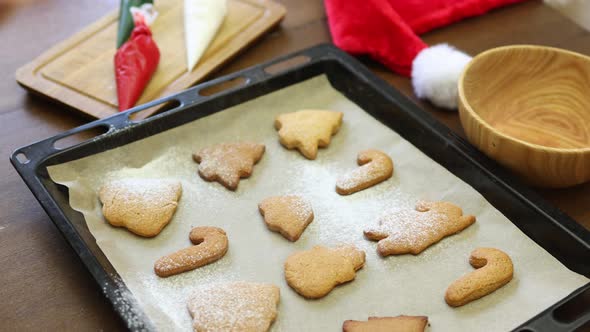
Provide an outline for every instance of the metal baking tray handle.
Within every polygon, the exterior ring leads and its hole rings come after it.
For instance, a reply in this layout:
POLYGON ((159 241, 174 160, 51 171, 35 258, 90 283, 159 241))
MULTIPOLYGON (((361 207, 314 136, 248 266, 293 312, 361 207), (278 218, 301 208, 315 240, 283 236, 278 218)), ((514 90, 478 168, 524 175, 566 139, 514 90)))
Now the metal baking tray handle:
MULTIPOLYGON (((590 285, 585 285, 568 296, 515 329, 514 332, 537 332, 550 331, 554 332, 587 331, 590 320, 590 307, 588 304, 590 300, 590 285), (562 309, 567 309, 568 312, 572 311, 572 307, 576 307, 577 312, 574 317, 565 317, 561 312, 562 309)), ((571 316, 572 313, 567 314, 571 316)))
POLYGON ((330 45, 321 45, 316 47, 287 55, 266 63, 235 72, 197 85, 174 95, 141 105, 125 112, 128 116, 159 104, 176 101, 177 106, 167 111, 155 115, 143 121, 147 121, 178 111, 189 106, 202 103, 214 98, 218 98, 224 95, 228 95, 247 86, 267 84, 268 79, 274 77, 290 73, 296 71, 310 63, 319 62, 324 60, 333 56, 334 47, 330 45))
MULTIPOLYGON (((37 168, 38 164, 42 162, 47 156, 62 151, 66 151, 79 145, 93 141, 108 135, 116 131, 120 126, 116 125, 121 122, 109 120, 110 121, 98 120, 67 131, 53 137, 39 141, 28 146, 20 148, 14 151, 10 157, 11 162, 18 168, 27 168, 33 170, 37 168), (73 135, 101 127, 104 128, 104 132, 96 136, 63 149, 56 146, 56 142, 73 135)), ((123 120, 122 116, 116 115, 117 120, 123 120)), ((127 121, 122 121, 124 123, 127 121)))
POLYGON ((45 156, 58 152, 68 150, 112 134, 120 129, 131 127, 143 122, 152 120, 177 111, 181 111, 189 105, 198 104, 242 88, 246 85, 264 84, 271 77, 288 73, 297 70, 310 62, 318 62, 330 56, 333 47, 328 45, 323 45, 278 58, 273 61, 224 76, 195 86, 180 93, 155 100, 103 119, 97 120, 62 133, 54 137, 42 140, 14 151, 10 158, 13 164, 23 168, 35 169, 45 156), (104 127, 106 132, 63 149, 56 148, 55 142, 67 137, 89 130, 104 127), (133 115, 146 109, 170 102, 174 106, 166 111, 140 121, 133 120, 133 115), (225 85, 235 81, 240 84, 228 84, 229 88, 223 88, 210 94, 205 92, 216 87, 225 85))

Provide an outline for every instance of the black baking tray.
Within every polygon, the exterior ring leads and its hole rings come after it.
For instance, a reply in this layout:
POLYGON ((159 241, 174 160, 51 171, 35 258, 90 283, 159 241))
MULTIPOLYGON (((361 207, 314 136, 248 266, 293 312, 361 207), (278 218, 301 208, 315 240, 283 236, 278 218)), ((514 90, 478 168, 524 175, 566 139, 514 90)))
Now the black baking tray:
MULTIPOLYGON (((590 233, 566 215, 546 202, 498 165, 375 75, 355 59, 331 45, 325 44, 308 49, 201 84, 185 91, 82 126, 16 150, 10 157, 11 162, 40 203, 93 276, 131 331, 156 329, 137 304, 115 270, 97 245, 86 226, 83 215, 69 207, 68 189, 51 181, 47 172, 47 167, 109 150, 187 123, 315 76, 325 74, 333 87, 370 114, 399 134, 431 158, 472 186, 528 236, 573 271, 590 277, 590 233), (68 136, 102 126, 107 132, 92 139, 61 150, 53 146, 56 141, 68 136), (169 110, 139 122, 133 121, 132 114, 164 102, 168 105, 169 110), (205 97, 204 92, 237 80, 242 80, 242 84, 205 97), (276 72, 283 65, 288 68, 276 72)), ((590 282, 514 330, 517 331, 574 331, 590 321, 590 308, 572 318, 561 314, 565 306, 586 306, 582 300, 590 295, 590 282)))

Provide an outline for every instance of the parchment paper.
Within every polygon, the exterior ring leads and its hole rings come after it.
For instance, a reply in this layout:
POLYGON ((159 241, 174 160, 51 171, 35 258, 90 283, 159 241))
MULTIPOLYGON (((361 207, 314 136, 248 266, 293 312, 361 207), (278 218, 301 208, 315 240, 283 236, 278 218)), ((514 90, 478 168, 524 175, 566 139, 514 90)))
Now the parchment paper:
POLYGON ((98 244, 144 309, 161 331, 190 330, 191 326, 186 300, 193 287, 204 283, 241 280, 273 283, 280 287, 281 295, 278 318, 272 327, 272 331, 339 331, 345 319, 365 320, 369 316, 424 315, 429 317, 431 331, 506 331, 519 325, 590 280, 569 270, 525 235, 471 187, 446 170, 331 87, 325 76, 319 76, 182 126, 116 149, 49 168, 49 174, 54 181, 69 187, 71 206, 83 214, 98 244), (478 217, 475 224, 457 235, 447 238, 418 255, 379 257, 376 252, 376 243, 363 239, 363 229, 376 224, 378 217, 389 209, 412 208, 418 199, 445 200, 458 204, 467 213, 478 217), (123 229, 111 227, 103 219, 97 193, 102 184, 113 179, 131 177, 173 178, 182 181, 183 192, 176 215, 163 232, 153 239, 140 238, 123 229), (314 244, 333 245, 344 242, 351 243, 366 251, 366 266, 358 271, 356 281, 338 287, 321 300, 306 300, 289 288, 283 277, 283 262, 292 252, 311 248, 314 244), (277 114, 306 108, 330 109, 344 112, 343 126, 328 148, 320 150, 317 160, 306 160, 298 152, 286 150, 280 145, 272 122, 277 114), (514 262, 515 276, 509 284, 489 296, 456 309, 447 306, 444 300, 445 290, 454 280, 473 269, 468 262, 470 251, 481 246, 496 247, 508 253, 514 262), (229 191, 216 182, 205 182, 197 174, 197 164, 192 161, 192 153, 212 143, 249 140, 266 144, 266 152, 249 179, 242 180, 236 193, 229 191), (190 272, 163 279, 153 273, 153 264, 160 257, 190 245, 188 235, 191 228, 200 225, 221 226, 228 234, 230 247, 226 256, 217 262, 190 272), (297 242, 292 243, 267 229, 256 205, 267 196, 296 193, 307 197, 312 202, 315 218, 297 242), (337 176, 356 167, 356 153, 367 148, 376 148, 389 154, 394 159, 395 169, 393 178, 374 187, 349 196, 339 196, 334 189, 337 176))

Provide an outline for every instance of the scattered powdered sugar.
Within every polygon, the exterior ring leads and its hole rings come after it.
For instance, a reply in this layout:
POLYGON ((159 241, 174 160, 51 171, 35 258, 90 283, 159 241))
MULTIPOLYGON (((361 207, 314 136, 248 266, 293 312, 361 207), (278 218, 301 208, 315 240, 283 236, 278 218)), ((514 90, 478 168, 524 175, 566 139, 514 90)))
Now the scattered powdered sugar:
POLYGON ((223 276, 223 280, 232 281, 240 281, 239 271, 237 271, 231 265, 232 262, 221 260, 212 264, 204 266, 195 270, 183 273, 166 278, 160 278, 151 271, 134 273, 131 278, 139 281, 141 286, 146 292, 143 294, 149 294, 148 299, 144 298, 143 302, 155 307, 169 318, 174 327, 165 328, 160 326, 163 330, 179 330, 190 331, 191 327, 190 318, 187 306, 190 295, 194 293, 200 286, 216 283, 220 281, 220 276, 223 276))
POLYGON ((182 267, 192 266, 196 266, 196 264, 207 265, 202 263, 206 259, 210 259, 213 257, 219 257, 226 249, 226 240, 214 234, 208 238, 203 238, 201 243, 191 245, 191 246, 180 250, 172 254, 162 258, 156 262, 156 266, 159 270, 166 271, 175 270, 182 267))
POLYGON ((297 220, 301 220, 305 219, 313 213, 313 211, 311 205, 306 199, 296 195, 297 199, 294 199, 290 200, 290 206, 289 213, 294 214, 294 215, 297 220))
MULTIPOLYGON (((147 241, 130 236, 124 232, 115 234, 120 237, 115 239, 111 230, 104 230, 105 242, 117 242, 115 266, 140 302, 143 308, 161 329, 190 330, 191 325, 187 307, 189 296, 202 286, 212 283, 239 281, 271 283, 280 287, 282 307, 290 307, 300 300, 284 282, 283 265, 286 258, 295 251, 308 249, 317 244, 332 247, 344 244, 352 244, 367 253, 367 257, 374 256, 375 244, 363 238, 363 229, 374 225, 379 216, 387 209, 398 206, 413 206, 415 196, 400 189, 400 181, 395 172, 391 179, 367 189, 348 196, 337 195, 335 186, 337 178, 357 167, 355 160, 357 153, 367 148, 378 148, 396 159, 395 143, 367 145, 356 138, 352 128, 357 120, 352 113, 346 113, 340 130, 331 140, 329 147, 320 149, 316 160, 308 160, 296 150, 287 150, 279 143, 276 131, 271 125, 252 130, 252 120, 231 116, 226 111, 169 131, 169 141, 178 144, 167 150, 156 144, 145 143, 151 148, 161 150, 154 159, 143 162, 134 161, 135 167, 106 167, 104 181, 125 178, 146 178, 157 177, 181 180, 183 192, 174 218, 159 236, 147 241), (197 175, 198 164, 191 158, 195 152, 218 143, 239 140, 265 144, 266 151, 248 179, 241 180, 236 191, 229 191, 217 182, 206 182, 197 175), (195 270, 164 278, 154 275, 153 264, 157 259, 191 245, 187 235, 193 226, 216 226, 226 230, 229 242, 229 252, 218 261, 195 270), (267 229, 257 207, 260 202, 269 196, 294 195, 302 197, 310 205, 302 203, 295 210, 307 215, 309 207, 313 210, 314 219, 297 242, 292 243, 267 229), (225 129, 215 132, 210 129, 220 116, 226 118, 225 129)), ((293 318, 284 312, 273 325, 273 330, 289 330, 293 325, 293 318)), ((260 107, 254 117, 272 119, 282 110, 260 107)), ((367 264, 392 265, 386 261, 369 258, 367 264)))
POLYGON ((375 232, 387 233, 390 241, 401 241, 413 244, 440 232, 445 230, 449 219, 446 215, 438 213, 420 212, 413 209, 406 209, 404 210, 397 210, 386 212, 378 221, 379 226, 372 228, 375 232))
POLYGON ((369 166, 365 165, 353 170, 346 174, 338 178, 337 184, 340 188, 347 189, 347 190, 353 187, 367 178, 365 172, 368 167, 369 166))
MULTIPOLYGON (((392 206, 411 206, 415 201, 411 196, 400 191, 397 176, 380 184, 349 196, 341 196, 335 192, 336 178, 351 167, 350 160, 343 166, 325 155, 331 149, 321 149, 317 160, 309 161, 296 152, 283 149, 272 137, 266 142, 267 154, 255 168, 251 178, 242 180, 236 193, 229 191, 216 182, 204 182, 196 173, 191 173, 189 178, 183 178, 183 193, 176 216, 168 227, 183 223, 185 231, 196 225, 221 227, 228 233, 229 253, 218 261, 195 270, 166 278, 157 277, 150 269, 141 273, 135 273, 132 278, 140 281, 143 297, 150 297, 147 301, 142 301, 165 315, 168 321, 173 322, 176 329, 190 329, 191 324, 187 308, 188 297, 200 286, 225 281, 251 281, 270 282, 281 287, 282 293, 293 292, 285 285, 282 266, 287 256, 295 250, 306 250, 317 244, 333 247, 343 244, 353 244, 370 255, 375 252, 375 244, 363 238, 364 229, 373 225, 384 210, 392 206), (307 209, 311 208, 314 214, 314 220, 307 228, 297 242, 292 243, 268 231, 256 206, 267 196, 294 195, 304 198, 294 210, 303 215, 308 213, 307 209), (272 165, 282 165, 274 170, 272 165)), ((191 245, 186 232, 174 237, 180 240, 174 251, 191 245)), ((279 315, 272 330, 290 329, 288 323, 283 323, 284 318, 279 315)), ((164 170, 170 162, 178 163, 179 156, 171 155, 167 163, 163 157, 157 161, 164 170)), ((150 171, 138 169, 138 174, 151 175, 153 166, 149 163, 145 165, 150 171)))
MULTIPOLYGON (((264 200, 262 206, 268 206, 268 208, 273 210, 274 214, 280 214, 281 219, 288 220, 294 224, 302 224, 314 213, 310 203, 303 196, 297 195, 285 195, 281 196, 271 197, 264 200)), ((269 217, 265 210, 265 218, 269 217)))
POLYGON ((279 300, 279 288, 269 284, 264 284, 240 282, 231 282, 229 283, 214 283, 197 286, 188 300, 188 308, 193 318, 194 325, 197 330, 210 331, 265 331, 277 315, 277 307, 279 300))
POLYGON ((133 294, 129 291, 121 280, 117 278, 113 281, 115 289, 113 295, 107 293, 108 281, 103 288, 103 293, 108 297, 115 296, 112 300, 114 306, 118 308, 121 317, 129 328, 139 331, 147 330, 142 317, 142 313, 133 294))
MULTIPOLYGON (((332 88, 326 77, 317 77, 204 118, 110 151, 49 168, 51 178, 70 187, 70 205, 83 213, 96 242, 157 328, 163 331, 190 331, 192 326, 187 304, 190 297, 199 287, 215 283, 246 282, 273 284, 281 289, 279 313, 271 331, 335 331, 341 329, 343 320, 403 314, 429 316, 437 330, 454 330, 459 320, 463 330, 476 330, 484 325, 489 332, 510 330, 586 282, 574 275, 522 233, 474 190, 332 88), (363 230, 378 226, 378 219, 391 210, 412 210, 418 199, 447 200, 456 203, 468 214, 475 214, 480 221, 460 233, 432 246, 418 256, 406 255, 383 258, 376 254, 377 244, 364 238, 363 230), (140 238, 123 229, 110 227, 102 217, 96 191, 108 180, 141 177, 179 180, 184 190, 173 219, 158 236, 150 239, 140 238), (366 253, 366 262, 353 281, 335 288, 328 296, 316 301, 305 300, 288 287, 284 278, 284 262, 290 254, 319 245, 331 247, 342 244, 352 244, 366 253), (444 289, 459 275, 471 270, 466 259, 475 246, 498 246, 510 254, 517 271, 517 282, 512 282, 489 297, 477 301, 459 310, 450 309, 443 300, 444 289), (273 122, 277 115, 304 108, 337 110, 344 113, 342 126, 327 148, 319 150, 317 160, 307 160, 297 151, 290 151, 281 146, 273 122), (230 191, 218 183, 205 181, 197 175, 198 164, 193 161, 192 154, 205 147, 228 141, 246 141, 264 144, 266 151, 249 178, 240 180, 237 191, 230 191), (220 260, 192 271, 164 278, 154 275, 154 264, 159 258, 190 246, 189 233, 194 226, 216 226, 225 230, 229 243, 228 252, 220 260), (268 196, 300 195, 310 202, 315 218, 295 243, 267 229, 257 205, 268 196), (358 153, 367 149, 378 149, 392 158, 395 166, 393 177, 379 184, 348 196, 341 196, 334 191, 337 178, 358 166, 354 161, 358 153), (543 290, 544 297, 538 298, 539 290, 543 290)), ((208 295, 214 302, 215 292, 210 291, 208 295)))
POLYGON ((149 201, 152 205, 159 206, 169 203, 171 199, 170 197, 174 198, 178 189, 178 182, 176 181, 161 179, 137 178, 132 178, 130 179, 121 179, 110 182, 107 187, 113 190, 114 196, 109 200, 126 201, 133 202, 137 200, 144 200, 149 201))

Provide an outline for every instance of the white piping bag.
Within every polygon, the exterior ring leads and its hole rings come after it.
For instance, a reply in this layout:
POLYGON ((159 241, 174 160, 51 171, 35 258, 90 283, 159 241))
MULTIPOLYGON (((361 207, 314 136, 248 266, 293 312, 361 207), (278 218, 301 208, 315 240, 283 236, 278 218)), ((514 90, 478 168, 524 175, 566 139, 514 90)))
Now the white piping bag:
POLYGON ((227 11, 227 0, 184 0, 184 30, 188 72, 192 71, 211 42, 216 34, 224 19, 227 11))

